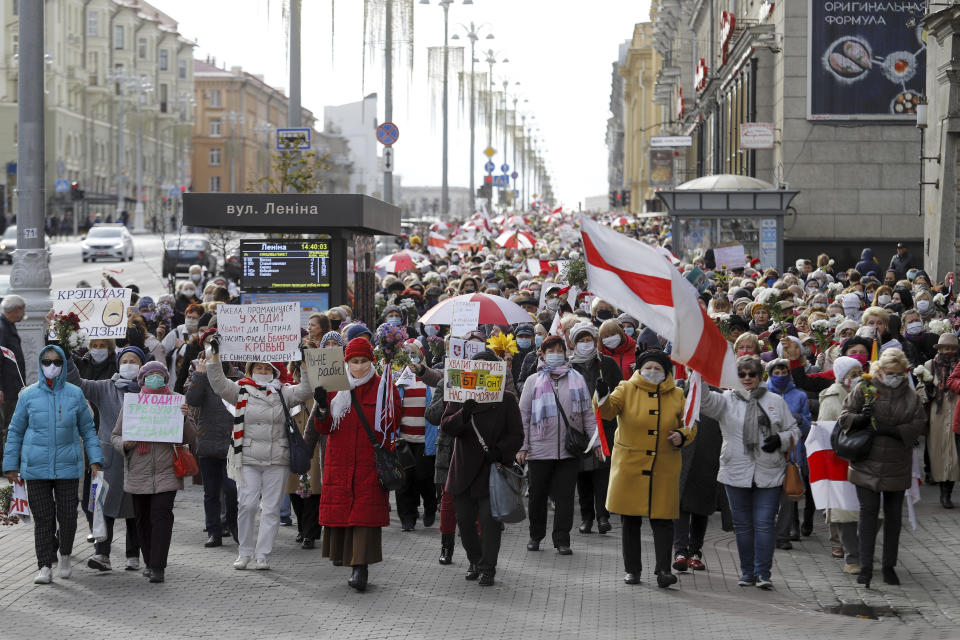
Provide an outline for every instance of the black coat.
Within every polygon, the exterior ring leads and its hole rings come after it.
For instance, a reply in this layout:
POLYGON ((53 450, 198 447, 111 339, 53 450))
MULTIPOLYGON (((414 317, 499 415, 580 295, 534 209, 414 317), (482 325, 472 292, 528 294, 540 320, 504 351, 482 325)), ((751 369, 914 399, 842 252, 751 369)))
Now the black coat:
POLYGON ((718 503, 718 485, 717 478, 722 438, 718 422, 701 413, 697 429, 696 439, 682 450, 683 461, 680 482, 680 510, 700 515, 709 515, 716 511, 718 503))
MULTIPOLYGON (((594 395, 597 380, 601 375, 611 392, 622 380, 621 370, 616 360, 608 356, 601 356, 602 360, 599 364, 596 358, 584 363, 574 363, 573 366, 585 379, 589 394, 594 395)), ((609 468, 610 464, 609 458, 604 462, 599 462, 592 452, 581 456, 581 471, 591 471, 601 468, 609 468)), ((617 419, 603 421, 604 436, 612 452, 617 423, 617 419)))
POLYGON ((937 353, 937 343, 939 338, 935 333, 924 332, 919 340, 911 340, 905 336, 900 338, 900 342, 903 350, 910 364, 915 367, 922 365, 934 357, 937 353))
POLYGON ((16 365, 6 357, 0 357, 2 364, 0 371, 0 388, 3 392, 5 403, 15 402, 18 395, 23 386, 23 378, 25 374, 25 363, 21 345, 21 340, 15 325, 0 313, 0 345, 12 351, 17 361, 16 365))

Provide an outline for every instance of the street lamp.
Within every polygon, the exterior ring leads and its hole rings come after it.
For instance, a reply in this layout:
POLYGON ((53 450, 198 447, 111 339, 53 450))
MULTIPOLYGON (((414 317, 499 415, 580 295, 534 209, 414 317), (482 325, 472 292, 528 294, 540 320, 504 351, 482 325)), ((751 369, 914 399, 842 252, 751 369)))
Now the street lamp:
MULTIPOLYGON (((510 59, 506 58, 497 61, 498 53, 490 49, 485 53, 486 57, 485 61, 489 66, 488 111, 488 148, 492 149, 494 122, 494 91, 493 68, 496 63, 508 63, 510 59)), ((493 212, 493 189, 492 182, 488 197, 488 211, 493 212)), ((493 156, 489 156, 491 161, 493 156)), ((489 176, 493 172, 488 172, 489 176)))
MULTIPOLYGON (((253 131, 258 134, 263 134, 264 138, 264 148, 258 155, 269 162, 270 149, 269 142, 269 133, 274 131, 274 125, 267 121, 260 121, 254 126, 253 131)), ((272 173, 268 163, 268 165, 265 170, 262 166, 258 167, 261 176, 268 176, 272 173)))
POLYGON ((116 219, 120 220, 124 211, 124 196, 126 172, 125 161, 125 99, 127 90, 137 91, 137 106, 138 126, 135 193, 136 199, 134 214, 134 228, 139 231, 144 229, 142 194, 142 160, 143 130, 141 117, 144 96, 146 92, 152 91, 153 87, 146 76, 139 76, 131 74, 122 66, 107 74, 107 81, 116 84, 119 97, 118 138, 117 197, 117 208, 116 219))
MULTIPOLYGON (((442 7, 444 14, 444 38, 443 61, 442 118, 442 176, 441 199, 441 213, 444 218, 449 216, 448 154, 448 89, 449 67, 449 7, 455 0, 439 0, 438 4, 442 7)), ((473 5, 473 0, 463 0, 463 5, 473 5)), ((431 0, 420 0, 420 4, 429 5, 431 0)))
MULTIPOLYGON (((481 30, 489 25, 477 25, 471 21, 470 26, 460 25, 465 31, 465 35, 471 40, 470 53, 471 62, 470 73, 470 150, 470 180, 469 193, 471 214, 476 211, 475 190, 475 122, 476 118, 475 89, 475 64, 477 60, 475 56, 475 45, 480 36, 481 30)), ((484 37, 489 40, 494 38, 493 34, 489 33, 484 37)), ((454 34, 451 39, 459 39, 459 34, 454 34)))
POLYGON ((223 116, 231 123, 230 136, 230 193, 236 193, 235 182, 235 174, 236 144, 235 137, 236 125, 244 123, 244 116, 241 112, 235 111, 228 111, 223 116))

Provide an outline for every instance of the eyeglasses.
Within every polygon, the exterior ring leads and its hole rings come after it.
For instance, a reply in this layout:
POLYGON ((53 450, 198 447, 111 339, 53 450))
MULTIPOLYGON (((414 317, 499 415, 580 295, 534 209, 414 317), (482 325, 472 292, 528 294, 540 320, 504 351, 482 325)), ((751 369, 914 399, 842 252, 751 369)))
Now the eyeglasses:
POLYGON ((753 372, 742 371, 738 372, 738 377, 742 379, 745 378, 757 378, 758 374, 754 372, 753 372))
POLYGON ((44 366, 49 366, 53 365, 58 366, 62 366, 63 362, 62 360, 58 360, 42 359, 40 363, 44 366))

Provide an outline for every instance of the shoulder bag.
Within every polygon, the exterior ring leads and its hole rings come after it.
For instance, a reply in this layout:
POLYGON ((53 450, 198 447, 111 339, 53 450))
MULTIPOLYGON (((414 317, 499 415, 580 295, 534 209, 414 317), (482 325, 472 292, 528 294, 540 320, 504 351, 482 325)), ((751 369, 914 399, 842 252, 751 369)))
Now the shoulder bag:
POLYGON ((564 437, 564 449, 574 457, 579 459, 585 454, 588 443, 587 435, 585 431, 579 431, 571 427, 561 403, 558 395, 556 386, 552 386, 559 414, 563 421, 565 426, 564 437))
POLYGON ((374 452, 376 470, 379 482, 384 491, 394 491, 403 488, 405 472, 396 452, 388 449, 378 442, 357 399, 355 392, 351 389, 351 400, 353 408, 366 432, 374 452))
POLYGON ((291 472, 295 474, 301 475, 309 472, 311 464, 311 457, 302 435, 291 415, 285 401, 281 390, 277 391, 284 412, 289 455, 289 467, 291 472))
POLYGON ((844 430, 839 421, 835 425, 831 437, 831 446, 837 456, 850 462, 858 462, 867 458, 871 450, 875 430, 869 427, 860 429, 850 429, 844 430))
POLYGON ((799 454, 799 443, 795 444, 793 436, 791 437, 789 450, 786 456, 786 467, 783 488, 783 492, 787 499, 793 501, 799 501, 804 499, 805 491, 805 487, 798 462, 799 454))
POLYGON ((199 473, 199 468, 196 459, 187 446, 174 444, 173 447, 173 466, 175 475, 179 478, 189 477, 199 473))
MULTIPOLYGON (((493 518, 500 522, 507 523, 515 523, 523 521, 526 517, 523 501, 523 496, 526 483, 526 475, 524 470, 517 465, 508 467, 499 462, 493 462, 491 466, 489 477, 489 498, 491 514, 493 518)), ((471 415, 471 424, 485 455, 490 453, 471 415)))

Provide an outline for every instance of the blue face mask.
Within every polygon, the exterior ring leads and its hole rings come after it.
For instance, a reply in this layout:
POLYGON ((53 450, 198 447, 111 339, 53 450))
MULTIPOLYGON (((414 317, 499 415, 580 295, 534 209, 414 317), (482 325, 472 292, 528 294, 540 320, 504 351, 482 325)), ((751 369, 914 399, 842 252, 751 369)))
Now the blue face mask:
POLYGON ((424 328, 424 332, 428 337, 432 337, 437 335, 438 331, 438 327, 434 325, 425 325, 424 328))
POLYGON ((632 337, 635 333, 635 329, 630 326, 626 326, 628 327, 624 327, 624 333, 628 336, 632 337))
POLYGON ((782 392, 786 388, 788 384, 790 379, 790 375, 770 375, 769 380, 771 389, 777 392, 782 392))
POLYGON ((399 326, 403 320, 399 317, 395 316, 392 316, 387 318, 387 322, 395 326, 399 326))
POLYGON ((165 383, 163 375, 159 374, 149 374, 144 379, 144 384, 147 388, 154 389, 159 389, 163 387, 165 383))
POLYGON ((418 364, 421 362, 421 358, 417 356, 410 356, 409 359, 412 364, 418 364))
POLYGON ((518 348, 523 349, 529 349, 532 344, 531 338, 517 338, 517 344, 518 348))
POLYGON ((776 281, 777 280, 773 278, 769 278, 765 281, 768 287, 772 287, 776 281))
POLYGON ((548 367, 556 367, 562 365, 565 361, 565 355, 561 353, 547 353, 544 357, 544 361, 548 367))
POLYGON ((544 337, 540 335, 536 335, 535 338, 535 345, 538 349, 542 344, 544 339, 544 337))

